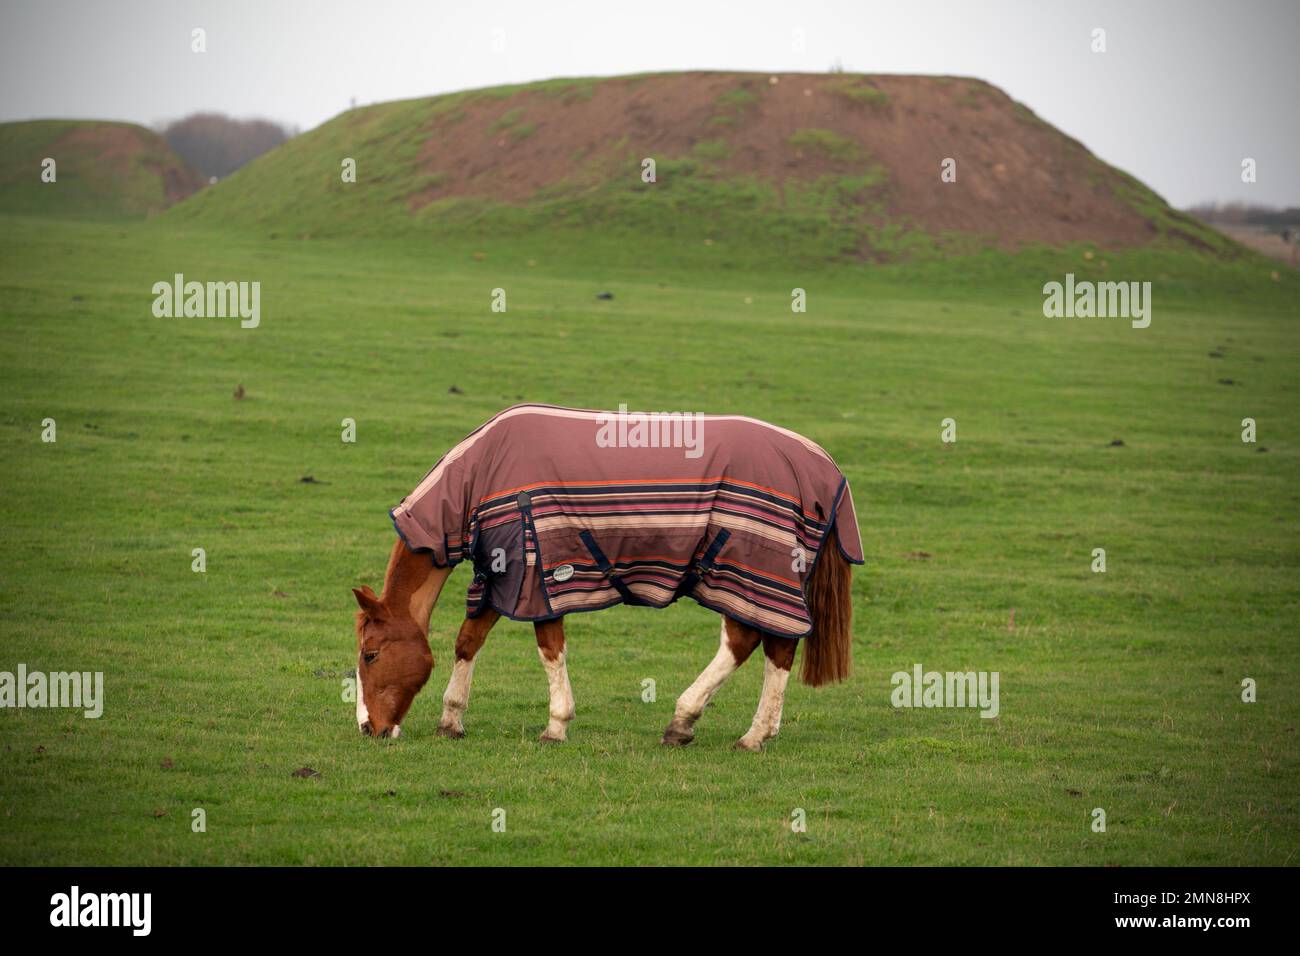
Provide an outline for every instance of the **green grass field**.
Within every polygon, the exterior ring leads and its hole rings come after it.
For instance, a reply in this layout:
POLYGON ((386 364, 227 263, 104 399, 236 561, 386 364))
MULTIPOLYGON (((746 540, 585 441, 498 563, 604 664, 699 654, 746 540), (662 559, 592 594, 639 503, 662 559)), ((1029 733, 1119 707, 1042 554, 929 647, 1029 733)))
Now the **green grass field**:
POLYGON ((103 670, 107 702, 98 721, 67 710, 0 711, 0 864, 1293 864, 1297 862, 1298 597, 1300 281, 1251 257, 1226 264, 1155 252, 1108 256, 1108 277, 1154 281, 1154 322, 1144 331, 1116 319, 1044 319, 1042 283, 1104 268, 1078 250, 983 255, 907 265, 737 268, 725 244, 652 239, 634 248, 572 233, 485 241, 313 240, 213 231, 167 216, 126 226, 0 218, 0 514, 0 670, 103 670), (462 742, 433 737, 468 572, 456 571, 431 622, 436 672, 392 743, 362 739, 341 689, 354 661, 352 585, 380 586, 393 533, 386 513, 463 434, 515 401, 750 414, 806 433, 834 456, 853 486, 869 564, 855 572, 855 676, 818 692, 792 683, 781 734, 760 756, 731 751, 757 704, 762 668, 752 660, 721 692, 684 751, 658 746, 676 698, 716 649, 717 617, 687 601, 660 612, 622 607, 569 620, 570 670, 579 712, 564 746, 538 745, 548 703, 530 626, 501 623, 480 656, 462 742), (154 319, 150 286, 178 271, 193 279, 261 281, 262 326, 244 331, 234 319, 154 319), (924 668, 1000 672, 1000 713, 891 707, 891 673, 924 668), (792 287, 808 289, 808 314, 790 313, 792 287), (1257 419, 1259 444, 1242 444, 1242 418, 1257 419), (508 313, 488 310, 496 287, 508 290, 508 313), (957 420, 957 443, 940 442, 941 420, 957 420), (357 443, 340 441, 342 418, 357 420, 357 443), (1095 547, 1107 549, 1107 573, 1090 572, 1095 547), (57 443, 40 441, 44 418, 57 420, 57 443), (1258 702, 1240 700, 1245 677, 1258 682, 1258 702), (207 549, 207 573, 190 570, 196 547, 207 549), (207 832, 191 832, 193 809, 206 810, 207 832), (807 812, 807 833, 791 832, 794 809, 807 812), (656 680, 657 701, 641 701, 643 679, 656 680), (506 810, 506 833, 492 831, 493 809, 506 810), (1106 810, 1106 833, 1090 829, 1096 807, 1106 810))

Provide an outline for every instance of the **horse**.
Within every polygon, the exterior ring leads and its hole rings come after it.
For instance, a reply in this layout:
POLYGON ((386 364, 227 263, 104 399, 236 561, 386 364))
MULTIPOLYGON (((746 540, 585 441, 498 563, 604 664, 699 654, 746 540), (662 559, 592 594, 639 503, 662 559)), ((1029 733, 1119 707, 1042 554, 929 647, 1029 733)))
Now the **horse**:
POLYGON ((431 614, 455 565, 469 559, 475 568, 436 734, 444 738, 463 739, 475 659, 500 618, 531 622, 549 690, 548 722, 539 739, 546 743, 564 742, 576 708, 567 670, 565 616, 625 604, 662 608, 685 596, 720 614, 720 639, 714 658, 680 696, 660 742, 667 747, 691 744, 698 718, 723 683, 762 645, 766 671, 752 726, 734 743, 737 750, 760 751, 780 730, 785 692, 800 642, 804 645, 801 680, 812 687, 843 681, 850 675, 852 635, 851 565, 865 563, 848 482, 821 446, 794 432, 742 416, 609 412, 531 404, 506 408, 446 453, 409 496, 389 513, 397 532, 379 595, 366 585, 355 589, 358 688, 355 719, 363 736, 397 738, 409 708, 435 668, 428 637, 431 614))

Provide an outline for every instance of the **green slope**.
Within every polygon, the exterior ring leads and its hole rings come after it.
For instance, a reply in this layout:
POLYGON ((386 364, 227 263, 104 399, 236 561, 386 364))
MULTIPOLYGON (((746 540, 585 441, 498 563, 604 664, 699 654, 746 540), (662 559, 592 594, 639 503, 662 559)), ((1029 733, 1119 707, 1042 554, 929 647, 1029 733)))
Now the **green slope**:
POLYGON ((494 238, 533 234, 634 246, 651 236, 691 244, 718 242, 745 249, 751 266, 770 260, 877 262, 998 248, 1089 243, 1109 249, 1153 244, 1229 258, 1242 254, 1234 243, 1173 209, 1139 182, 1107 165, 992 86, 964 78, 695 73, 549 81, 375 105, 350 111, 271 152, 168 213, 170 220, 219 227, 230 226, 277 238, 395 235, 494 238), (946 153, 961 157, 963 179, 950 187, 939 185, 939 158, 946 153), (642 181, 642 161, 656 160, 656 183, 642 181), (344 182, 344 161, 356 163, 356 182, 344 182), (1057 185, 1062 181, 1076 184, 1063 199, 1057 185))

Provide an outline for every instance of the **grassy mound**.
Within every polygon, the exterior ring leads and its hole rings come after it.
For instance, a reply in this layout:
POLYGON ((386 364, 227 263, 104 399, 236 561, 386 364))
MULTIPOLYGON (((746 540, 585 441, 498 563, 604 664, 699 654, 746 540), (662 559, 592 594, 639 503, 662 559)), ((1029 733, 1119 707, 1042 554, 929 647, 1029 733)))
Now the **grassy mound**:
POLYGON ((399 235, 500 238, 529 234, 558 238, 574 235, 633 246, 651 236, 694 244, 709 240, 745 247, 753 260, 881 262, 1000 248, 1091 243, 1107 249, 1159 245, 1231 258, 1240 249, 1215 232, 1175 211, 1144 186, 1105 163, 992 86, 975 80, 945 77, 714 73, 678 73, 591 80, 558 80, 375 105, 350 111, 266 155, 168 214, 177 222, 243 229, 278 238, 399 235), (955 162, 955 182, 941 179, 945 159, 955 162), (346 181, 343 167, 355 162, 356 181, 346 181))
POLYGON ((0 124, 0 211, 13 214, 94 220, 134 219, 153 215, 200 189, 205 181, 156 134, 135 124, 89 121, 43 120, 0 124), (43 182, 42 173, 46 158, 54 160, 54 182, 43 182))

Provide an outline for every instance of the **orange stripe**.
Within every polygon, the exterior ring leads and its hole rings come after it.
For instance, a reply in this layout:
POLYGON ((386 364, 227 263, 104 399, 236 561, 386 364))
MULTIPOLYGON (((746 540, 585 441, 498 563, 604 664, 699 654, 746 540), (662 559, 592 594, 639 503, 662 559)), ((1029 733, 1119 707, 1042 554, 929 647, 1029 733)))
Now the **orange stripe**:
MULTIPOLYGON (((775 580, 797 588, 802 584, 798 581, 786 578, 779 575, 738 562, 729 560, 727 564, 753 573, 762 579, 775 580)), ((681 563, 672 556, 656 555, 638 555, 623 559, 620 555, 620 561, 615 563, 630 563, 641 561, 661 560, 674 565, 681 563)), ((553 564, 547 564, 542 566, 547 570, 573 563, 569 561, 560 561, 553 564)))
MULTIPOLYGON (((661 560, 678 566, 681 562, 672 556, 656 555, 638 555, 633 557, 625 558, 620 557, 620 561, 615 563, 625 563, 638 561, 661 560)), ((543 565, 547 570, 573 563, 572 561, 561 561, 554 564, 543 565)))
POLYGON ((744 569, 753 573, 764 579, 773 579, 787 584, 797 588, 801 586, 800 582, 782 577, 771 572, 761 570, 733 560, 728 560, 726 564, 744 569))
POLYGON ((687 478, 604 479, 596 481, 569 482, 559 481, 547 481, 535 482, 514 488, 504 489, 487 495, 479 499, 479 504, 492 498, 537 488, 556 485, 566 488, 573 486, 596 486, 668 483, 691 484, 724 481, 768 492, 780 498, 793 503, 796 499, 775 489, 739 479, 722 476, 701 478, 692 476, 687 478))

